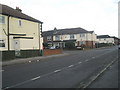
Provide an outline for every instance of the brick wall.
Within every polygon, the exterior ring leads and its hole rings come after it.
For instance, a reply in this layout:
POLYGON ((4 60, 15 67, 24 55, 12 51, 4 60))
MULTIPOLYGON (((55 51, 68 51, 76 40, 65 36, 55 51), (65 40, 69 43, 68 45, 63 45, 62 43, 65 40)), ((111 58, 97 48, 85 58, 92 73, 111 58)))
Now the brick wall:
POLYGON ((61 49, 56 49, 52 50, 48 49, 44 49, 43 53, 45 53, 43 55, 45 56, 58 54, 62 54, 63 52, 63 50, 61 49))
POLYGON ((86 41, 86 47, 91 48, 95 48, 95 45, 93 45, 93 41, 86 41))

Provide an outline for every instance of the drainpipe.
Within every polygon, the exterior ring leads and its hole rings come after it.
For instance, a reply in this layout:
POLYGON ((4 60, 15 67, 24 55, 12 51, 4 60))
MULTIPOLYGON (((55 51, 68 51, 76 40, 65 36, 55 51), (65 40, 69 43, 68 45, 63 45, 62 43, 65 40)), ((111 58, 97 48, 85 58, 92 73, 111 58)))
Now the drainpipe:
POLYGON ((40 29, 39 25, 40 25, 38 22, 38 32, 39 44, 39 52, 40 50, 40 32, 39 27, 40 29))
MULTIPOLYGON (((40 25, 41 28, 40 29, 41 35, 39 35, 39 40, 40 38, 39 43, 39 45, 40 55, 43 56, 43 51, 40 47, 41 44, 40 39, 41 41, 42 35, 42 23, 40 23, 41 27, 40 25)), ((43 44, 42 43, 42 45, 43 45, 43 44)), ((43 49, 43 46, 42 47, 43 49)))
POLYGON ((10 44, 9 35, 10 37, 9 32, 9 17, 11 16, 8 16, 7 26, 8 24, 7 28, 8 32, 7 30, 8 34, 8 38, 7 36, 8 40, 8 51, 10 51, 10 44))

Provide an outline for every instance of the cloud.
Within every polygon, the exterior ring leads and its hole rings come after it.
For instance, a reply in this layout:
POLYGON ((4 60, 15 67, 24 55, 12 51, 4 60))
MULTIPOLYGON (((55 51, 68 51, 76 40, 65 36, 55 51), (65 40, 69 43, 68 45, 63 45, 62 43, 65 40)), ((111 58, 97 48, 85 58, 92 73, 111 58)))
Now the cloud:
POLYGON ((23 11, 23 13, 25 13, 31 16, 44 22, 43 27, 43 31, 50 30, 54 28, 54 27, 61 28, 81 27, 89 30, 93 30, 98 34, 103 34, 116 35, 117 37, 118 31, 118 25, 117 21, 118 19, 117 14, 118 16, 117 4, 118 0, 2 0, 3 3, 5 3, 10 6, 16 8, 14 7, 19 6, 23 11))

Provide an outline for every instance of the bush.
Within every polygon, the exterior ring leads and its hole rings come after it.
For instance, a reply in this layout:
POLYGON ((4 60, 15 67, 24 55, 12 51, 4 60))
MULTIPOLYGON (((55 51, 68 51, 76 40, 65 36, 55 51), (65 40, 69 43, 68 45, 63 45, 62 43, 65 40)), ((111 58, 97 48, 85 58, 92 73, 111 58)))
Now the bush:
POLYGON ((113 44, 111 43, 97 43, 95 44, 96 48, 102 47, 113 46, 113 44))
POLYGON ((75 43, 73 42, 66 42, 65 44, 65 48, 68 49, 75 49, 75 43))

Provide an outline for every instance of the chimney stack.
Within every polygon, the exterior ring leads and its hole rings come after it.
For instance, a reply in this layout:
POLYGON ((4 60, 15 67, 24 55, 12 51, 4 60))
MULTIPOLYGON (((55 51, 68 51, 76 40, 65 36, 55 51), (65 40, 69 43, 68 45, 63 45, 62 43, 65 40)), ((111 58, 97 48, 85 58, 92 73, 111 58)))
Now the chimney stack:
POLYGON ((54 29, 55 30, 57 30, 56 26, 54 29))
POLYGON ((18 7, 16 7, 16 10, 20 12, 22 12, 22 10, 18 7))

